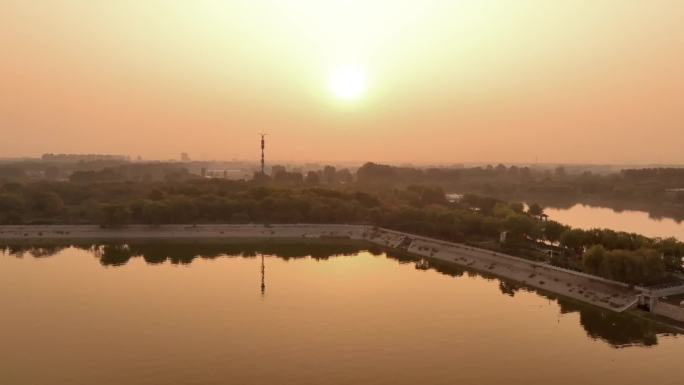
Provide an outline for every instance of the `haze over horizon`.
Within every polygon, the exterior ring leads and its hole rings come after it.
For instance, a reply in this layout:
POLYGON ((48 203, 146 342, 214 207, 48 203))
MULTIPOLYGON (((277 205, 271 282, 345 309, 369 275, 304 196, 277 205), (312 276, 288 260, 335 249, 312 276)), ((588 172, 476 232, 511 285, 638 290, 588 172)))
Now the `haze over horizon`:
POLYGON ((474 161, 617 164, 684 163, 681 147, 684 94, 684 3, 676 0, 632 1, 431 1, 415 2, 330 0, 238 2, 200 0, 192 2, 138 1, 97 2, 75 0, 38 3, 6 0, 0 4, 0 134, 0 157, 64 153, 117 153, 148 158, 177 158, 181 151, 199 159, 256 159, 259 131, 269 132, 269 159, 446 163, 474 161))

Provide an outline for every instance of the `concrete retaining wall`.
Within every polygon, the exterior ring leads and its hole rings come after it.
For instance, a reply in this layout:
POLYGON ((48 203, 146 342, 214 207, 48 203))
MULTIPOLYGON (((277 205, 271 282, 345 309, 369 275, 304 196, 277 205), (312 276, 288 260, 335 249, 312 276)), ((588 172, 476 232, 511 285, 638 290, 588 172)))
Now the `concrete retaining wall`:
POLYGON ((671 304, 665 302, 657 301, 651 309, 651 312, 660 315, 679 321, 684 322, 684 307, 671 304))
POLYGON ((502 278, 514 280, 523 284, 614 311, 621 312, 633 306, 636 302, 638 292, 621 283, 521 258, 484 249, 386 229, 376 228, 369 231, 368 240, 378 245, 405 250, 414 254, 454 263, 463 267, 496 275, 502 278))

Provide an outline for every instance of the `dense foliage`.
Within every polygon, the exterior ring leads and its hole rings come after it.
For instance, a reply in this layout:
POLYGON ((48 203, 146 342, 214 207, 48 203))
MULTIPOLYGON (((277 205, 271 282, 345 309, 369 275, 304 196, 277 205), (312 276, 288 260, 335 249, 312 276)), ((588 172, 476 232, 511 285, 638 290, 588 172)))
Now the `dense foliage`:
MULTIPOLYGON (((412 185, 436 185, 450 192, 482 194, 508 200, 536 201, 550 207, 569 207, 579 202, 617 209, 631 209, 645 211, 656 217, 668 217, 684 221, 684 168, 619 169, 614 167, 583 165, 551 167, 543 165, 530 166, 502 165, 478 167, 434 167, 430 168, 400 167, 368 163, 355 170, 339 169, 329 165, 316 170, 310 165, 291 168, 274 164, 267 171, 271 180, 280 184, 295 187, 323 185, 327 187, 356 185, 356 189, 371 190, 384 189, 388 187, 403 188, 412 185)), ((0 182, 27 182, 68 180, 82 182, 160 181, 197 179, 208 170, 225 174, 226 169, 239 172, 230 178, 243 178, 257 169, 257 165, 241 162, 131 162, 113 159, 91 159, 86 156, 84 161, 68 158, 62 161, 32 160, 0 163, 0 182)))
POLYGON ((555 207, 569 207, 579 202, 589 203, 607 207, 647 211, 656 217, 669 217, 684 221, 684 168, 625 169, 618 172, 596 173, 586 170, 568 170, 564 167, 548 169, 501 165, 496 166, 461 168, 420 168, 398 167, 368 163, 357 171, 358 183, 365 186, 404 186, 412 184, 425 184, 438 185, 449 191, 483 194, 509 200, 520 199, 528 201, 539 201, 555 207))

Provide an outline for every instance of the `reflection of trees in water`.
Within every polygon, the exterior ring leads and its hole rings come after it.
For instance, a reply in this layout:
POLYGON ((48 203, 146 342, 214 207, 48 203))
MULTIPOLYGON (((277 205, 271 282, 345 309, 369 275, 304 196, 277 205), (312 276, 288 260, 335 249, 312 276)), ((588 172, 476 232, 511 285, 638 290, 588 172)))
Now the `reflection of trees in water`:
POLYGON ((517 292, 520 288, 520 285, 517 284, 510 281, 500 280, 499 283, 499 288, 502 293, 509 296, 514 297, 517 292))
MULTIPOLYGON (((210 243, 198 242, 145 242, 124 244, 120 243, 42 245, 38 247, 27 245, 0 245, 0 249, 5 253, 19 257, 27 254, 37 258, 54 255, 66 248, 73 247, 92 252, 104 266, 120 266, 125 264, 132 258, 142 257, 148 264, 157 264, 169 261, 174 264, 190 264, 195 258, 212 259, 219 257, 238 257, 253 258, 262 254, 275 256, 285 260, 308 257, 318 260, 326 260, 332 257, 358 254, 363 251, 367 251, 374 255, 385 253, 388 257, 403 263, 418 262, 420 258, 407 253, 385 250, 365 244, 346 241, 328 241, 320 243, 310 242, 210 243)), ((445 261, 429 259, 430 269, 455 277, 459 277, 465 275, 482 277, 488 280, 498 280, 500 290, 504 295, 513 296, 520 290, 531 291, 543 297, 556 301, 559 305, 561 314, 579 313, 580 323, 590 338, 604 341, 614 347, 622 347, 634 345, 649 346, 658 344, 657 335, 671 331, 652 321, 638 318, 628 314, 613 312, 575 301, 562 299, 550 293, 538 290, 482 272, 475 272, 445 261)))
POLYGON ((6 254, 18 257, 23 257, 26 253, 36 258, 49 257, 56 254, 69 246, 67 245, 48 245, 34 246, 27 244, 10 244, 4 245, 0 244, 0 251, 6 254))
POLYGON ((651 346, 657 344, 657 334, 668 333, 668 329, 650 320, 640 318, 624 313, 618 313, 573 300, 561 298, 553 294, 532 288, 510 281, 500 280, 499 288, 503 294, 513 296, 520 290, 534 292, 538 295, 557 302, 559 306, 561 314, 579 313, 580 323, 590 338, 602 340, 617 348, 635 345, 651 346))
POLYGON ((635 317, 624 313, 618 313, 598 308, 581 303, 562 300, 558 299, 562 314, 574 312, 579 312, 580 316, 580 323, 583 327, 589 336, 595 339, 601 339, 609 343, 615 347, 623 347, 633 345, 641 345, 650 346, 658 344, 657 333, 665 333, 669 331, 652 321, 635 317))
POLYGON ((99 259, 101 264, 107 266, 118 266, 126 264, 131 258, 142 257, 148 264, 158 264, 168 261, 174 264, 190 264, 195 258, 212 259, 223 256, 256 258, 259 254, 273 255, 285 260, 308 257, 318 260, 323 260, 337 256, 357 254, 362 251, 368 251, 375 255, 382 255, 382 249, 375 247, 369 247, 364 243, 357 243, 346 241, 329 241, 323 242, 279 242, 229 243, 185 242, 135 242, 131 243, 59 244, 46 246, 16 245, 0 245, 0 249, 8 254, 20 257, 26 254, 36 257, 45 257, 54 255, 67 248, 71 247, 92 252, 99 259))
MULTIPOLYGON (((465 273, 465 270, 459 266, 445 261, 434 259, 430 259, 429 264, 430 268, 444 274, 459 277, 465 273)), ((414 263, 419 261, 423 258, 414 255, 396 250, 389 250, 383 251, 389 258, 394 259, 403 264, 408 263, 414 263)))

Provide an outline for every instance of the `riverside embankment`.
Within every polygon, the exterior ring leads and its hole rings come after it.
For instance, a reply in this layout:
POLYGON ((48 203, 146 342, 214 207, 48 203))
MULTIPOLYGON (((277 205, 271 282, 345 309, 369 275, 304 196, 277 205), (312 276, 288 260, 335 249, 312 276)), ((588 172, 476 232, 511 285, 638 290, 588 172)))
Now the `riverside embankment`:
POLYGON ((100 240, 123 241, 153 239, 167 240, 182 239, 212 240, 245 239, 315 239, 338 238, 366 241, 379 246, 402 250, 415 255, 453 263, 466 268, 485 272, 532 287, 618 312, 624 311, 635 306, 642 291, 622 283, 504 254, 456 243, 364 225, 300 224, 268 225, 250 224, 246 225, 166 225, 162 226, 132 225, 120 228, 102 228, 98 226, 82 225, 18 226, 0 226, 0 242, 35 242, 100 240))

